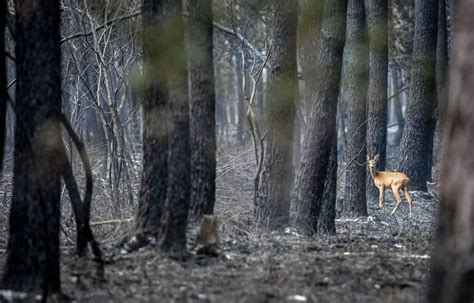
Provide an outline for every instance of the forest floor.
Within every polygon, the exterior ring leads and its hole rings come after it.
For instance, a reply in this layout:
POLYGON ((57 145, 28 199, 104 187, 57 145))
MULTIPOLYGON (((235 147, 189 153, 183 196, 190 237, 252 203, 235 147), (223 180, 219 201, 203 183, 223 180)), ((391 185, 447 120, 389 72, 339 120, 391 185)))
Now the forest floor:
MULTIPOLYGON (((369 217, 357 219, 337 219, 337 235, 332 237, 316 238, 301 236, 290 230, 270 233, 259 230, 252 224, 252 178, 254 169, 251 150, 221 156, 218 160, 218 182, 216 212, 220 222, 220 246, 218 257, 196 255, 192 249, 196 231, 192 226, 189 231, 189 257, 184 261, 173 260, 160 254, 156 246, 152 245, 130 253, 122 251, 114 245, 134 224, 128 220, 121 220, 119 226, 112 221, 108 223, 103 211, 97 211, 101 200, 96 197, 97 204, 93 218, 96 222, 94 228, 102 242, 107 262, 104 279, 99 279, 84 272, 78 272, 71 244, 72 232, 67 229, 68 224, 63 224, 62 285, 64 293, 74 301, 83 302, 416 302, 424 300, 426 282, 428 277, 433 228, 439 202, 435 194, 411 192, 414 199, 414 220, 408 220, 408 208, 405 202, 393 217, 389 214, 394 205, 393 195, 387 191, 385 208, 380 212, 375 205, 369 205, 369 217)), ((7 215, 5 202, 1 207, 0 260, 4 264, 7 233, 6 222, 7 215)))

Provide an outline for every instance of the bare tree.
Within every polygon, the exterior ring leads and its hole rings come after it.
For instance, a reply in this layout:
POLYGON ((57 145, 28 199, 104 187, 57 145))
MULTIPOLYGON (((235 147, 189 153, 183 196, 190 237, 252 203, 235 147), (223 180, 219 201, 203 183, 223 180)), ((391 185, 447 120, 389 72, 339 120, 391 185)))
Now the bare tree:
POLYGON ((449 98, 447 119, 445 125, 445 136, 441 176, 441 199, 438 228, 435 247, 433 253, 431 277, 429 287, 428 302, 472 302, 474 298, 474 277, 472 263, 474 256, 474 192, 472 186, 474 179, 474 164, 472 153, 474 146, 473 136, 474 124, 474 106, 472 101, 474 97, 474 63, 472 59, 474 55, 474 39, 472 35, 474 28, 474 7, 471 1, 461 0, 459 4, 459 28, 456 35, 455 56, 451 70, 449 98))
POLYGON ((336 131, 336 112, 341 73, 343 51, 345 40, 347 4, 347 0, 325 0, 321 32, 321 41, 317 50, 317 59, 311 67, 314 79, 307 79, 308 87, 313 96, 310 101, 311 112, 305 134, 300 164, 291 198, 292 206, 292 215, 291 222, 293 226, 304 232, 312 234, 316 232, 328 166, 332 141, 336 131))
POLYGON ((409 176, 412 190, 426 190, 426 184, 431 174, 431 155, 432 143, 431 139, 433 130, 432 118, 434 113, 433 101, 436 97, 436 52, 437 30, 438 0, 416 0, 415 5, 415 32, 411 76, 410 96, 407 104, 406 113, 406 117, 400 149, 400 153, 398 165, 398 170, 403 171, 409 176))
POLYGON ((15 104, 17 112, 15 138, 14 177, 13 195, 10 214, 7 260, 1 287, 17 290, 40 292, 44 294, 60 292, 59 266, 60 168, 58 159, 61 153, 61 138, 58 114, 61 108, 60 53, 60 16, 59 1, 55 0, 15 2, 16 26, 16 62, 17 82, 15 104))
MULTIPOLYGON (((385 166, 387 135, 387 100, 388 78, 388 9, 387 0, 371 0, 367 2, 367 24, 369 36, 370 57, 369 62, 369 82, 367 100, 368 104, 367 109, 367 154, 373 156, 379 153, 378 170, 384 170, 385 166)), ((376 205, 378 193, 369 176, 367 176, 367 205, 376 205)))
POLYGON ((136 221, 137 232, 158 236, 161 226, 161 220, 165 203, 168 177, 167 159, 168 155, 168 131, 167 126, 169 118, 168 101, 166 91, 166 77, 160 65, 160 49, 156 50, 156 45, 161 45, 157 33, 162 17, 160 16, 162 7, 161 1, 153 0, 144 0, 143 5, 143 51, 145 71, 144 76, 145 88, 143 106, 143 169, 141 179, 141 184, 136 221))
POLYGON ((268 130, 266 138, 265 155, 258 188, 256 192, 256 215, 258 223, 271 228, 278 228, 288 224, 290 204, 290 192, 293 181, 293 167, 292 162, 294 121, 295 117, 296 79, 296 41, 297 19, 297 1, 290 1, 280 0, 275 2, 274 33, 272 64, 273 68, 270 81, 270 100, 267 104, 267 116, 266 123, 268 130))
POLYGON ((215 197, 216 155, 215 110, 215 104, 216 98, 214 88, 213 39, 213 27, 212 0, 203 1, 188 1, 188 9, 189 13, 188 28, 190 48, 189 54, 191 91, 191 162, 191 178, 192 182, 191 201, 192 215, 197 218, 204 214, 212 214, 214 209, 215 197))
POLYGON ((345 192, 343 206, 343 215, 347 217, 367 216, 366 189, 366 166, 361 164, 364 163, 366 152, 366 104, 368 80, 368 47, 364 1, 362 0, 348 0, 346 44, 347 60, 347 92, 348 96, 347 119, 348 137, 346 145, 345 155, 348 166, 345 171, 345 192))
POLYGON ((179 258, 184 256, 186 252, 186 230, 190 200, 190 174, 191 164, 188 91, 187 63, 184 42, 184 26, 182 14, 182 1, 162 0, 159 9, 159 23, 160 42, 157 54, 167 81, 167 95, 170 112, 170 122, 168 126, 168 181, 165 206, 163 216, 163 231, 160 246, 162 250, 179 258))
POLYGON ((7 95, 6 55, 5 51, 5 35, 6 25, 7 7, 6 0, 0 0, 0 65, 0 176, 2 175, 3 169, 4 147, 6 133, 6 129, 7 95))

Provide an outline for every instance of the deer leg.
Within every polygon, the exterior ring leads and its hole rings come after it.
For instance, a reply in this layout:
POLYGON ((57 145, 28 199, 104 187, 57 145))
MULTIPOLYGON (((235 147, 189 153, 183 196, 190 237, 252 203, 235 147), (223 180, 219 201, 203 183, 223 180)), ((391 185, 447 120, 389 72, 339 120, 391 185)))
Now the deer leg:
POLYGON ((404 195, 406 198, 408 202, 409 206, 409 213, 410 221, 412 218, 412 206, 413 200, 411 196, 408 191, 408 184, 405 184, 403 188, 404 195))
POLYGON ((378 186, 379 192, 379 209, 382 209, 384 205, 384 187, 383 185, 379 187, 378 186))
POLYGON ((400 187, 396 185, 392 185, 392 190, 395 196, 397 203, 394 209, 392 210, 391 215, 393 215, 399 206, 402 202, 399 192, 400 187))

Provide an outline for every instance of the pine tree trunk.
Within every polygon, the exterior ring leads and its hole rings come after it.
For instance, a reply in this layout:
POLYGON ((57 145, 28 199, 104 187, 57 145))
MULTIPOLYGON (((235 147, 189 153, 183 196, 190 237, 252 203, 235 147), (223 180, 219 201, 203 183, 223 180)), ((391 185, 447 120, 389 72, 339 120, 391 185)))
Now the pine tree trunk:
POLYGON ((398 170, 407 174, 410 179, 410 186, 411 190, 422 190, 426 191, 426 182, 429 180, 431 172, 431 164, 432 134, 433 130, 432 119, 434 112, 433 100, 436 98, 436 54, 437 32, 438 0, 416 0, 415 5, 415 31, 411 77, 410 95, 406 109, 406 117, 400 150, 400 154, 398 166, 398 170))
POLYGON ((366 156, 366 147, 365 143, 366 135, 366 102, 368 82, 368 57, 367 34, 365 27, 366 20, 365 15, 364 0, 348 0, 347 28, 346 41, 347 63, 347 88, 348 98, 347 119, 348 139, 346 145, 346 162, 348 166, 345 172, 345 192, 343 204, 343 216, 350 217, 367 216, 366 190, 366 166, 357 163, 364 163, 366 156))
POLYGON ((61 109, 60 48, 60 35, 59 30, 60 22, 59 1, 55 0, 15 1, 16 25, 16 68, 17 76, 15 105, 19 115, 16 118, 13 193, 10 215, 7 259, 3 279, 2 288, 33 292, 54 293, 60 291, 59 267, 60 174, 59 159, 61 151, 61 140, 58 113, 61 109))
MULTIPOLYGON (((385 170, 387 134, 387 103, 388 73, 388 11, 387 0, 369 0, 367 7, 367 24, 369 36, 370 59, 369 60, 369 76, 367 116, 367 154, 372 156, 379 154, 379 160, 377 164, 379 170, 385 170)), ((377 205, 378 201, 378 191, 373 182, 369 174, 367 174, 367 205, 377 205)))
POLYGON ((439 180, 439 165, 441 157, 441 147, 443 136, 444 122, 447 110, 449 73, 448 60, 448 36, 447 27, 446 4, 446 0, 439 0, 438 19, 437 55, 436 69, 437 87, 437 102, 436 113, 437 123, 434 135, 433 146, 433 180, 439 180))
POLYGON ((167 126, 169 117, 165 75, 161 72, 160 59, 160 49, 156 49, 155 45, 161 42, 157 32, 161 21, 160 14, 163 4, 158 0, 144 0, 143 5, 143 43, 144 63, 147 67, 144 80, 145 86, 143 105, 143 167, 136 222, 137 234, 148 233, 157 235, 160 231, 162 215, 166 197, 167 180, 168 134, 167 126))
POLYGON ((330 155, 331 144, 336 131, 336 110, 341 76, 342 58, 345 39, 347 0, 326 0, 324 4, 323 20, 321 30, 321 41, 317 51, 317 60, 314 61, 314 65, 307 67, 312 70, 313 78, 307 80, 307 88, 311 93, 311 100, 308 100, 311 108, 311 112, 305 134, 305 139, 300 164, 291 198, 292 202, 291 222, 294 227, 305 233, 312 234, 316 232, 330 155))
POLYGON ((167 79, 168 97, 171 120, 169 125, 168 181, 165 206, 163 217, 163 231, 160 246, 163 251, 177 257, 183 257, 186 253, 186 230, 190 201, 191 161, 190 142, 187 64, 184 42, 184 34, 181 1, 163 0, 163 4, 160 18, 163 26, 162 47, 160 56, 168 63, 162 67, 167 79))
POLYGON ((474 30, 474 7, 471 1, 461 0, 459 8, 459 27, 455 47, 455 56, 450 79, 450 90, 447 119, 445 125, 445 136, 441 176, 441 201, 439 213, 439 224, 435 247, 433 252, 431 277, 429 287, 428 302, 474 302, 474 272, 472 260, 474 260, 474 193, 473 189, 474 179, 474 164, 472 153, 474 146, 474 85, 474 63, 472 59, 474 55, 474 38, 472 34, 474 30))
POLYGON ((0 0, 0 50, 2 50, 0 56, 0 177, 2 176, 3 168, 4 149, 6 132, 6 122, 7 100, 7 89, 6 66, 6 55, 4 51, 2 51, 6 49, 5 44, 6 17, 7 11, 7 7, 6 0, 0 0))
POLYGON ((329 160, 328 169, 324 186, 324 191, 317 229, 318 235, 335 235, 336 233, 335 219, 336 215, 337 182, 337 134, 335 134, 332 143, 331 152, 329 160))
POLYGON ((190 51, 191 103, 191 148, 192 152, 191 161, 191 181, 192 185, 191 200, 192 215, 197 218, 204 214, 212 214, 214 209, 215 197, 216 153, 215 112, 214 71, 213 58, 213 29, 212 0, 203 1, 189 1, 188 6, 190 14, 188 25, 190 44, 190 51))
POLYGON ((256 214, 258 223, 272 229, 282 227, 288 224, 290 203, 290 192, 293 181, 293 173, 294 169, 292 163, 293 143, 295 112, 295 102, 297 85, 296 64, 297 1, 278 0, 275 4, 274 31, 274 37, 272 59, 273 68, 270 83, 270 98, 271 102, 267 103, 267 123, 268 131, 265 141, 265 157, 261 174, 259 186, 256 192, 256 214))

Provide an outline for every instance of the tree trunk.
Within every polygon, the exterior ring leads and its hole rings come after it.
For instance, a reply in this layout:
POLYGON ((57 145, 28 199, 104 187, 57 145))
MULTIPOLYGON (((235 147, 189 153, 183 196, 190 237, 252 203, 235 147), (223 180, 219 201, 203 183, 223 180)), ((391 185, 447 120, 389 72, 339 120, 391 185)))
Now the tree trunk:
POLYGON ((439 0, 438 21, 437 55, 436 69, 437 89, 437 102, 436 113, 437 123, 434 135, 433 146, 433 180, 439 180, 439 165, 441 157, 440 153, 443 136, 444 122, 447 108, 448 92, 448 87, 447 85, 449 80, 448 53, 448 38, 447 27, 446 4, 446 0, 439 0))
POLYGON ((305 139, 299 168, 291 198, 293 207, 291 222, 294 227, 305 233, 312 234, 316 232, 330 155, 331 143, 336 131, 336 111, 341 75, 342 59, 345 39, 347 0, 325 0, 321 32, 321 41, 317 50, 317 58, 312 65, 307 67, 311 70, 312 79, 308 79, 307 88, 311 94, 311 98, 308 102, 311 107, 311 112, 305 134, 305 139))
POLYGON ((168 172, 167 166, 168 148, 168 134, 167 126, 169 118, 165 75, 161 72, 160 49, 156 49, 155 45, 161 42, 156 33, 161 20, 159 15, 163 4, 158 0, 143 0, 143 24, 144 30, 143 42, 144 64, 147 68, 145 75, 145 87, 143 105, 143 167, 136 222, 137 234, 150 233, 156 235, 160 232, 162 212, 165 204, 168 172))
POLYGON ((471 1, 461 0, 459 8, 459 25, 455 46, 456 53, 451 74, 448 113, 445 125, 445 136, 441 176, 441 201, 439 213, 439 224, 435 247, 433 252, 431 278, 429 286, 428 302, 474 302, 474 272, 472 260, 474 260, 474 193, 472 185, 474 184, 474 164, 472 153, 474 146, 474 105, 472 101, 474 97, 474 63, 472 59, 474 55, 474 38, 472 34, 474 30, 474 7, 471 1))
POLYGON ((438 0, 416 0, 415 5, 415 32, 412 65, 410 95, 406 109, 406 117, 400 150, 400 154, 398 166, 398 170, 407 174, 410 179, 410 186, 411 190, 421 190, 426 191, 426 183, 430 177, 431 167, 431 148, 430 143, 433 130, 432 119, 434 111, 433 106, 433 101, 436 97, 436 76, 435 78, 436 56, 437 26, 438 6, 438 0))
POLYGON ((348 0, 346 44, 347 58, 347 90, 349 101, 347 111, 347 117, 348 139, 346 145, 346 161, 347 165, 345 173, 345 194, 343 204, 343 216, 350 217, 367 216, 366 189, 366 166, 357 163, 364 163, 366 156, 366 104, 368 80, 368 53, 365 11, 363 0, 348 0))
MULTIPOLYGON (((369 35, 370 52, 369 67, 369 76, 367 116, 367 154, 372 156, 379 154, 379 160, 376 167, 380 170, 385 170, 387 134, 387 99, 388 77, 388 11, 387 0, 369 0, 367 7, 367 24, 369 35)), ((367 205, 377 205, 378 199, 378 191, 373 182, 369 174, 366 174, 367 183, 367 205)), ((361 162, 365 162, 364 158, 361 162)))
POLYGON ((191 104, 191 175, 192 184, 191 201, 192 215, 197 218, 204 214, 212 214, 214 209, 215 197, 216 155, 215 112, 214 72, 213 57, 213 29, 212 0, 203 1, 188 1, 190 16, 188 25, 190 44, 190 52, 191 104))
POLYGON ((9 227, 10 233, 8 242, 7 259, 3 279, 2 288, 33 292, 54 293, 60 291, 59 267, 60 173, 60 164, 57 160, 60 155, 61 140, 58 113, 61 109, 60 48, 60 35, 59 30, 60 22, 59 1, 54 0, 15 1, 16 23, 16 68, 17 76, 15 105, 19 115, 16 120, 13 194, 10 215, 9 227))
POLYGON ((324 186, 324 191, 317 229, 318 235, 335 235, 336 233, 335 219, 336 215, 337 182, 337 134, 335 133, 332 143, 331 152, 329 160, 328 169, 324 186))
POLYGON ((171 121, 169 126, 168 155, 168 182, 165 207, 163 218, 163 232, 160 246, 163 251, 179 258, 184 257, 186 250, 186 230, 190 201, 191 161, 190 142, 187 64, 184 42, 184 27, 182 15, 182 1, 163 0, 159 19, 162 23, 161 40, 160 59, 168 61, 162 67, 167 79, 171 121))
POLYGON ((393 94, 398 94, 393 97, 390 101, 393 108, 394 118, 395 116, 394 123, 399 125, 395 126, 396 130, 393 143, 394 147, 399 147, 400 143, 403 132, 403 126, 404 120, 402 110, 401 101, 401 97, 402 93, 398 91, 401 89, 399 83, 399 72, 398 68, 393 68, 392 72, 393 94))
POLYGON ((256 214, 258 223, 270 228, 280 228, 288 224, 290 203, 290 192, 293 181, 293 173, 294 169, 292 163, 293 142, 295 113, 295 102, 297 85, 296 62, 297 1, 280 0, 275 3, 274 34, 272 60, 273 70, 271 75, 270 86, 271 102, 267 103, 267 123, 268 131, 265 144, 265 156, 258 189, 256 191, 256 214))
POLYGON ((5 42, 6 18, 7 11, 7 7, 6 0, 0 0, 0 177, 2 176, 3 170, 3 164, 6 130, 7 95, 6 56, 4 50, 6 49, 5 42))

